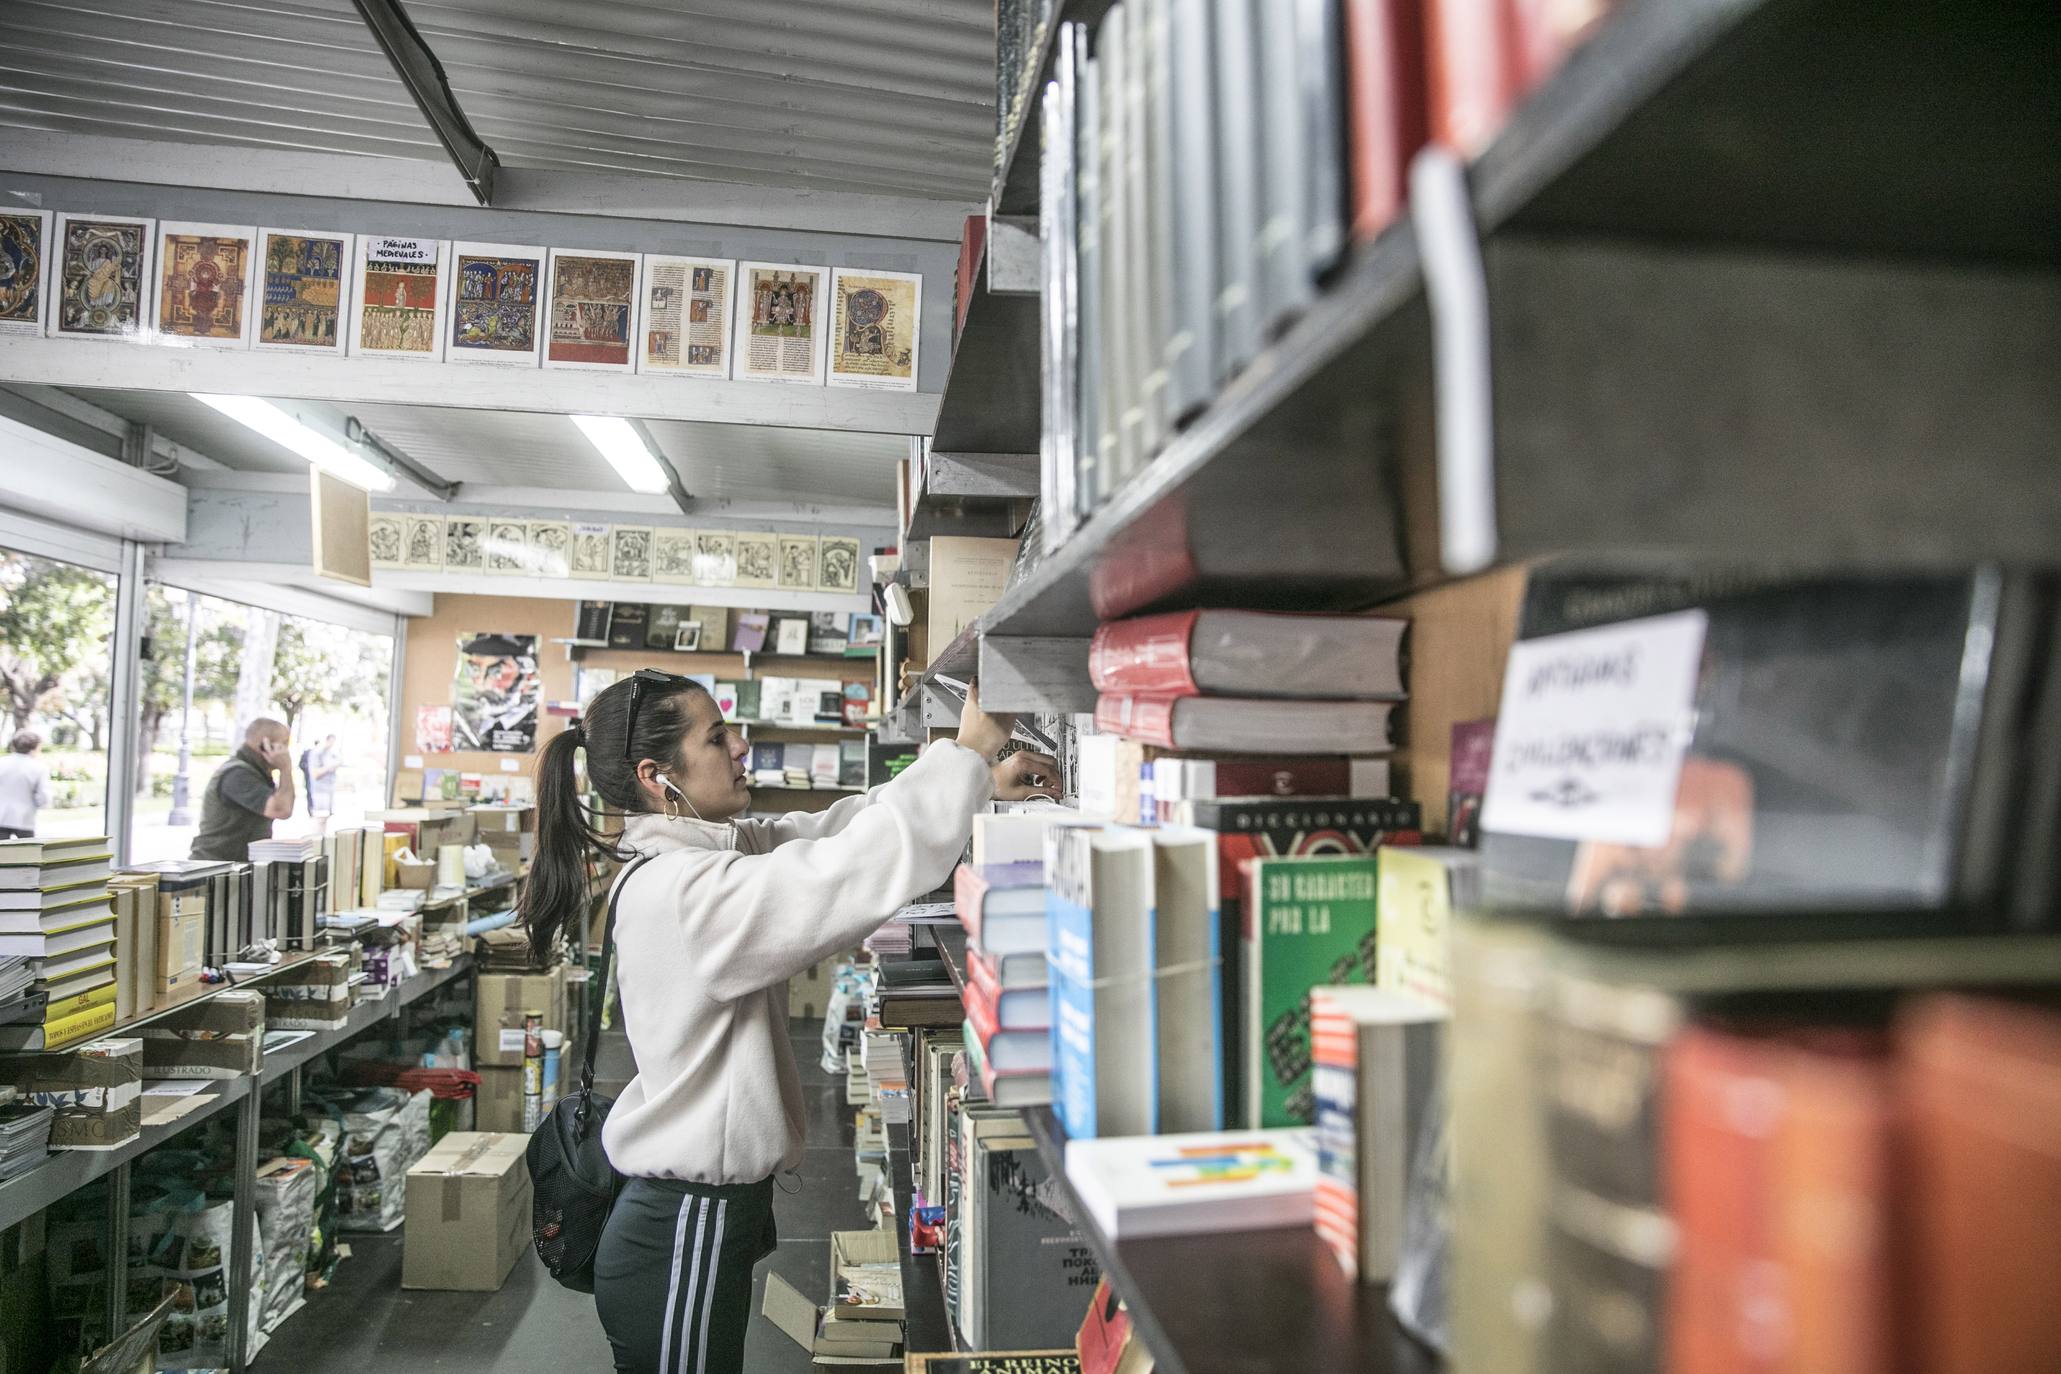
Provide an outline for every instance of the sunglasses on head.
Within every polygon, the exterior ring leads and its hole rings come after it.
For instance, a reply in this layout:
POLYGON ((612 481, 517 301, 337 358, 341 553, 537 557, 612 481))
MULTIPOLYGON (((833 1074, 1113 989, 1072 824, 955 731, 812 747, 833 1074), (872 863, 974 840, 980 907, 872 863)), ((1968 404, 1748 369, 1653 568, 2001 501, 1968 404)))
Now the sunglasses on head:
POLYGON ((622 758, 626 761, 632 759, 636 725, 642 704, 647 694, 662 696, 682 685, 693 685, 692 678, 655 669, 639 669, 632 675, 622 758))

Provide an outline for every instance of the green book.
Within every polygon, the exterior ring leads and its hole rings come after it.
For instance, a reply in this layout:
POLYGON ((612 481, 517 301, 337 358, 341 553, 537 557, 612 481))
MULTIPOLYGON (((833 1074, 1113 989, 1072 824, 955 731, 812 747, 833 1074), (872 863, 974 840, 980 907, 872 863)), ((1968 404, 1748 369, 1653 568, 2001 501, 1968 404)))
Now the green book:
POLYGON ((1314 1119, 1314 1095, 1311 1083, 1309 990, 1320 986, 1373 983, 1376 974, 1377 864, 1373 856, 1256 857, 1245 866, 1245 1095, 1249 1129, 1309 1125, 1314 1119))
POLYGON ((748 722, 759 720, 762 697, 762 684, 754 679, 736 683, 736 720, 748 722))

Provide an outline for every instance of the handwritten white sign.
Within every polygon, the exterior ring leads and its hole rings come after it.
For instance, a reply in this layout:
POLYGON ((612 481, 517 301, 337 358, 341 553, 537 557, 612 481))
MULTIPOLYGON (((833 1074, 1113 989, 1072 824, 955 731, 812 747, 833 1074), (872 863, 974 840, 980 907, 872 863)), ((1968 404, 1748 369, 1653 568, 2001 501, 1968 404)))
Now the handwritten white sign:
POLYGON ((431 239, 401 238, 372 236, 365 239, 366 260, 374 262, 399 262, 434 263, 437 259, 438 240, 431 239))
POLYGON ((1703 611, 1690 611, 1518 642, 1509 657, 1482 817, 1482 829, 1508 834, 1655 847, 1667 842, 1684 754, 1692 736, 1694 695, 1707 620, 1703 611))

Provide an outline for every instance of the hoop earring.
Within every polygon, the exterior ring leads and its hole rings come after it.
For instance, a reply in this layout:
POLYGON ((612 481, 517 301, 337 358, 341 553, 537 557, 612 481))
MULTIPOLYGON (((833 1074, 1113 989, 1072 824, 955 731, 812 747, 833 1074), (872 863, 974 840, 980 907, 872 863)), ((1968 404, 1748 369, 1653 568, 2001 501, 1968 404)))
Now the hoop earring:
POLYGON ((683 818, 677 802, 671 795, 665 799, 663 813, 669 821, 676 821, 683 818))

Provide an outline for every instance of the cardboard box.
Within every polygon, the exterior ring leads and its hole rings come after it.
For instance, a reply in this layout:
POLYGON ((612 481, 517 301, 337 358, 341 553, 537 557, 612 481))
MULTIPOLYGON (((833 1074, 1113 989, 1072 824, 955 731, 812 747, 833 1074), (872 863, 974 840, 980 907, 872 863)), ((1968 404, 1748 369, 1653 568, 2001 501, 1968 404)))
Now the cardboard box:
POLYGON ((485 1132, 522 1133, 524 1123, 522 1070, 519 1065, 513 1068, 480 1066, 476 1070, 480 1079, 475 1095, 474 1129, 485 1132))
POLYGON ((140 1135, 142 1108, 141 1090, 143 1044, 135 1037, 112 1037, 59 1052, 0 1056, 0 1081, 14 1085, 28 1103, 54 1107, 50 1144, 51 1149, 112 1150, 140 1135))
POLYGON ((413 804, 422 801, 425 785, 425 770, 418 768, 404 768, 396 771, 393 788, 393 798, 397 804, 413 804))
POLYGON ((407 1172, 402 1287, 410 1289, 496 1291, 531 1242, 532 1186, 525 1158, 528 1137, 520 1134, 466 1132, 447 1135, 407 1172))
POLYGON ((259 991, 233 989, 169 1013, 141 1030, 144 1073, 151 1078, 235 1078, 261 1069, 266 999, 259 991))
POLYGON ((832 1233, 829 1301, 819 1307, 777 1274, 769 1272, 762 1312, 781 1332, 818 1358, 875 1359, 890 1364, 899 1359, 903 1332, 900 1309, 889 1309, 870 1316, 836 1311, 841 1272, 847 1265, 896 1262, 897 1238, 891 1229, 832 1233))
POLYGON ((536 826, 536 809, 531 805, 495 805, 481 804, 470 807, 469 812, 477 826, 479 834, 484 838, 497 833, 534 833, 536 826))
POLYGON ((543 1028, 568 1032, 565 969, 562 965, 543 972, 523 974, 480 974, 476 980, 474 1064, 478 1066, 507 1067, 520 1065, 523 1057, 522 1037, 525 1011, 534 1010, 543 1013, 543 1028))
POLYGON ((204 960, 207 919, 207 898, 205 892, 197 890, 181 894, 161 893, 156 920, 156 961, 152 984, 157 1006, 173 1000, 183 991, 199 984, 204 960))
POLYGON ((265 1020, 274 1029, 332 1029, 347 1024, 351 1005, 349 979, 353 969, 353 954, 340 951, 325 953, 283 975, 278 976, 262 984, 266 999, 265 1020))

